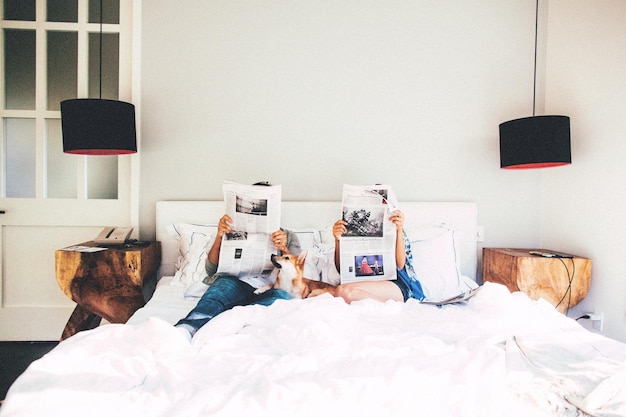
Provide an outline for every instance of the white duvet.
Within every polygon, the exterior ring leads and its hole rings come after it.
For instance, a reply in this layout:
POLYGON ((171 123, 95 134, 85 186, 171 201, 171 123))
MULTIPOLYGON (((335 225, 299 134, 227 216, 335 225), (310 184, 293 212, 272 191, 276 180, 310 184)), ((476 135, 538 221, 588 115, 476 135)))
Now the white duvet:
POLYGON ((0 417, 167 416, 463 416, 626 416, 626 346, 583 329, 543 301, 531 301, 521 293, 510 294, 503 286, 488 283, 467 304, 438 307, 420 304, 412 299, 408 303, 363 301, 349 305, 328 295, 306 300, 279 301, 269 307, 256 306, 238 307, 219 316, 202 328, 191 341, 164 319, 140 315, 127 325, 107 325, 70 337, 42 359, 34 362, 12 387, 0 411, 0 417))

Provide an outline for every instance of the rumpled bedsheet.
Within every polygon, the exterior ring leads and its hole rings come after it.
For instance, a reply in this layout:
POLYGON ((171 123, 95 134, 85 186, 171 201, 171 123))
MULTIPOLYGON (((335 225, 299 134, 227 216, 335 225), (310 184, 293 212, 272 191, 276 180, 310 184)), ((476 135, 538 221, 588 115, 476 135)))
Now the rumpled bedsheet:
POLYGON ((486 283, 477 295, 464 304, 435 307, 414 301, 381 303, 369 300, 349 304, 327 295, 305 300, 278 301, 270 307, 256 306, 237 307, 218 316, 201 329, 191 340, 169 323, 153 316, 131 325, 110 324, 72 336, 34 364, 13 384, 0 411, 0 417, 46 417, 123 416, 144 417, 207 416, 456 416, 469 417, 534 416, 626 416, 626 345, 587 331, 543 301, 531 301, 522 293, 511 294, 501 285, 486 283))

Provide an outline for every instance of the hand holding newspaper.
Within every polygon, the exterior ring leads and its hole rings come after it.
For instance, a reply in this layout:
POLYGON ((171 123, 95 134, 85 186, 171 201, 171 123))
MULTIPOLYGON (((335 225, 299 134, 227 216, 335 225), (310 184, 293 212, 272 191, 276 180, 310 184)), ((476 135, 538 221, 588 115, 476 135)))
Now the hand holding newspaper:
POLYGON ((281 210, 281 186, 246 185, 225 181, 223 188, 225 207, 225 213, 234 221, 231 225, 233 232, 223 235, 220 252, 218 268, 218 273, 230 274, 238 276, 250 276, 268 273, 274 268, 271 262, 271 254, 277 251, 271 240, 271 234, 280 228, 281 210))
POLYGON ((389 219, 392 212, 398 209, 397 200, 390 185, 362 186, 344 185, 342 201, 342 218, 347 224, 347 231, 340 239, 340 245, 341 283, 347 282, 381 280, 391 280, 396 279, 396 260, 395 256, 396 240, 396 227, 389 219))

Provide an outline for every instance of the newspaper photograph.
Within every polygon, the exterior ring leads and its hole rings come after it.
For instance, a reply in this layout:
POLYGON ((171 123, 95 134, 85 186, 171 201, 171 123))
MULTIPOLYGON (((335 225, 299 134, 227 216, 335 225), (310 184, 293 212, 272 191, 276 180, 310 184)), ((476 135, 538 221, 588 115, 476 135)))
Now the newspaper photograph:
POLYGON ((347 232, 340 238, 340 258, 341 269, 340 274, 342 283, 359 281, 388 280, 396 279, 396 260, 395 256, 396 238, 396 228, 389 218, 398 206, 396 198, 391 187, 387 185, 364 186, 344 185, 342 200, 342 218, 346 223, 347 232))
POLYGON ((271 240, 271 234, 280 228, 281 212, 281 186, 245 185, 229 181, 225 181, 223 188, 225 207, 225 212, 232 220, 232 232, 223 235, 217 273, 230 274, 241 276, 251 276, 265 273, 272 270, 271 254, 276 254, 276 249, 271 240))

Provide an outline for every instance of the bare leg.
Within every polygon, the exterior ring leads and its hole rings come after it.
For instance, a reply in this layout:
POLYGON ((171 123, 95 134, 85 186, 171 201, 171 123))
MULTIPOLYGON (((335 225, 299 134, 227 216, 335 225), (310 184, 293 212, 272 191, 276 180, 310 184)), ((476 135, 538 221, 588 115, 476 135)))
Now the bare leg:
POLYGON ((336 288, 336 296, 341 297, 348 303, 368 298, 383 302, 390 300, 401 301, 405 301, 401 290, 396 284, 390 281, 366 281, 364 282, 357 282, 342 284, 336 288))

